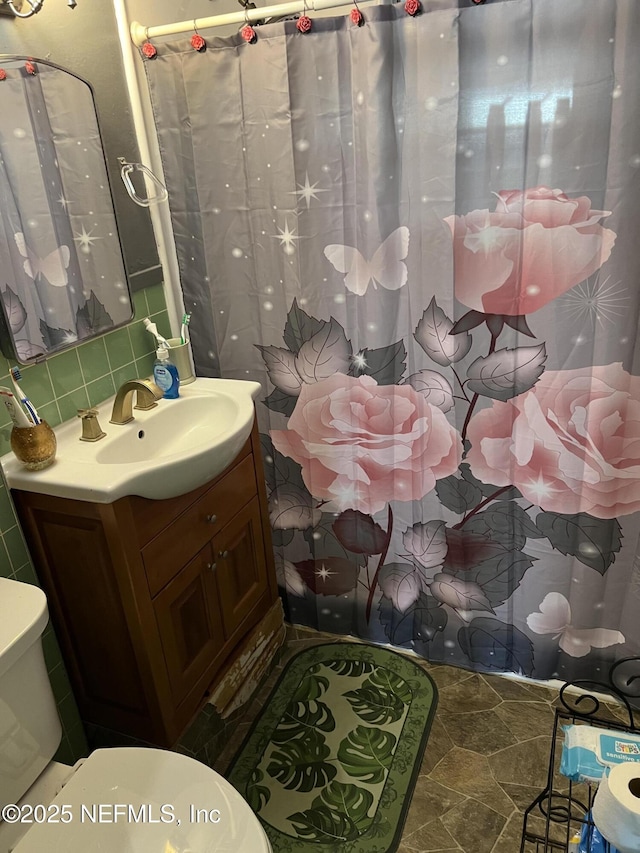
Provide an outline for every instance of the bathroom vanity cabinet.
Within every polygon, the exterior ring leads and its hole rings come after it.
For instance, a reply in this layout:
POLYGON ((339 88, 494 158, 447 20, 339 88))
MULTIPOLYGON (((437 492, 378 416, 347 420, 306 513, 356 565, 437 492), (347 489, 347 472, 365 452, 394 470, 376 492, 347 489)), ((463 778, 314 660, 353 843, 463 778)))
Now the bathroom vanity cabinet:
POLYGON ((273 606, 277 592, 256 423, 249 439, 233 463, 211 483, 177 498, 156 501, 130 495, 110 504, 98 504, 21 491, 12 492, 49 606, 83 719, 161 746, 173 746, 237 656, 243 639, 273 606))

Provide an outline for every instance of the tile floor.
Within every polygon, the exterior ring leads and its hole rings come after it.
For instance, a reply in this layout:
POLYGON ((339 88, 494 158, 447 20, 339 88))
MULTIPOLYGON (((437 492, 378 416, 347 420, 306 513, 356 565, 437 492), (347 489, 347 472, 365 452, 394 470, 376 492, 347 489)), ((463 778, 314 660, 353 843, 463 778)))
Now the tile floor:
MULTIPOLYGON (((407 819, 398 853, 519 853, 523 811, 545 786, 557 690, 493 675, 480 675, 452 667, 424 662, 424 667, 438 685, 439 703, 407 819)), ((278 664, 239 719, 225 748, 213 765, 223 774, 248 731, 252 721, 260 711, 286 663, 294 654, 311 645, 340 639, 303 628, 289 627, 287 639, 278 664)))

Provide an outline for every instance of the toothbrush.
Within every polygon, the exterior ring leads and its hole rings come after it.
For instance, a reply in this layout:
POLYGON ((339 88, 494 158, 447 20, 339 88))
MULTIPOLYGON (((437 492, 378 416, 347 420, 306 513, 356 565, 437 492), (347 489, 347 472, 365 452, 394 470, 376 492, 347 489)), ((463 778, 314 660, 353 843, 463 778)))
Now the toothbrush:
POLYGON ((190 322, 191 316, 190 312, 183 314, 181 330, 181 343, 185 344, 189 342, 188 331, 188 327, 190 322))
POLYGON ((12 391, 5 387, 0 387, 0 395, 16 428, 28 428, 33 426, 22 408, 16 398, 12 391))
POLYGON ((147 331, 149 331, 156 339, 159 345, 169 349, 169 345, 165 338, 158 332, 156 324, 150 321, 148 317, 143 319, 143 323, 147 331))
POLYGON ((35 407, 23 391, 18 383, 22 377, 20 369, 16 366, 10 367, 10 374, 15 391, 17 397, 26 409, 31 419, 33 425, 38 425, 41 421, 41 420, 35 407))

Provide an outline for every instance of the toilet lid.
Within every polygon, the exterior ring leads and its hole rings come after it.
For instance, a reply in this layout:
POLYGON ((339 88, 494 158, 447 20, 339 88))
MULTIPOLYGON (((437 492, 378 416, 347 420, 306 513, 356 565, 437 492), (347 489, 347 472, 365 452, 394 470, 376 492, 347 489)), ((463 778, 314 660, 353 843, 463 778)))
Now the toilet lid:
POLYGON ((177 753, 153 749, 135 748, 98 749, 80 766, 46 810, 47 823, 35 823, 15 848, 15 853, 129 853, 271 853, 269 842, 257 818, 236 790, 222 777, 200 762, 177 753))

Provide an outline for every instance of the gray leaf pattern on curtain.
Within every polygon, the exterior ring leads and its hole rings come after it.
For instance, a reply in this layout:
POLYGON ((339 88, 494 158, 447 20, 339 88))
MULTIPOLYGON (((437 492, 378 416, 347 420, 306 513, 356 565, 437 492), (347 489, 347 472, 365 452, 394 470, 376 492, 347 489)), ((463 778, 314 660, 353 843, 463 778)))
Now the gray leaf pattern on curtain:
POLYGON ((484 671, 513 671, 540 678, 596 676, 613 660, 638 652, 640 464, 640 365, 636 359, 640 258, 636 250, 640 172, 640 55, 630 47, 640 39, 640 7, 629 0, 509 0, 466 9, 444 2, 424 3, 422 15, 410 18, 400 6, 366 9, 364 26, 354 27, 348 16, 314 20, 312 31, 302 36, 291 22, 257 28, 257 40, 207 38, 207 52, 197 54, 185 39, 158 46, 158 56, 146 64, 164 165, 198 374, 261 380, 265 392, 258 408, 279 577, 288 615, 294 622, 408 648, 428 658, 484 671))

